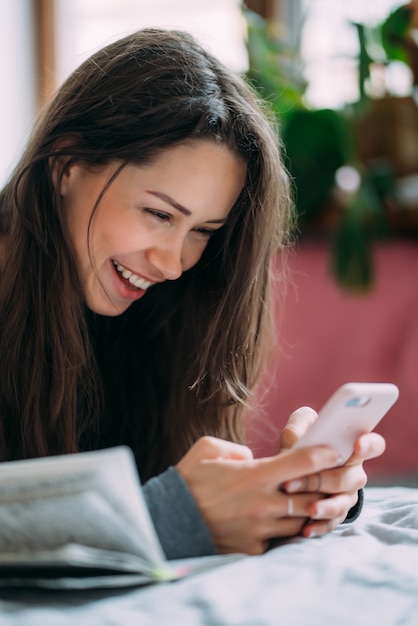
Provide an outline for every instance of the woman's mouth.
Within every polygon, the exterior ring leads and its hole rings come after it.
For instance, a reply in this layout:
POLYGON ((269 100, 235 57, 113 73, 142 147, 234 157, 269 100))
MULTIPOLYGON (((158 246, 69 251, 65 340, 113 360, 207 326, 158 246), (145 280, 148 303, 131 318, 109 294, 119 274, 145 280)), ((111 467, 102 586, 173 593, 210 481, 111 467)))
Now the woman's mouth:
POLYGON ((148 281, 132 272, 116 261, 112 261, 116 271, 123 284, 130 289, 135 290, 141 290, 145 291, 155 283, 148 281))

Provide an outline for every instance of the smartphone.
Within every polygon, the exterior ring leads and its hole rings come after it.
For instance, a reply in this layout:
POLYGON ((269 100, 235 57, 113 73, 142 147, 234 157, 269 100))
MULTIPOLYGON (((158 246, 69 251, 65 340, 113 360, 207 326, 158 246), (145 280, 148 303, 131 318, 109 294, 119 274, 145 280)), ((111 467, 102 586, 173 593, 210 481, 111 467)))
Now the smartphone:
POLYGON ((399 393, 398 387, 391 383, 367 383, 363 382, 357 383, 351 382, 343 385, 334 393, 319 412, 317 419, 300 438, 293 447, 293 449, 316 445, 328 445, 334 448, 341 457, 341 464, 345 463, 353 452, 354 443, 359 436, 368 432, 372 431, 397 400, 399 393))

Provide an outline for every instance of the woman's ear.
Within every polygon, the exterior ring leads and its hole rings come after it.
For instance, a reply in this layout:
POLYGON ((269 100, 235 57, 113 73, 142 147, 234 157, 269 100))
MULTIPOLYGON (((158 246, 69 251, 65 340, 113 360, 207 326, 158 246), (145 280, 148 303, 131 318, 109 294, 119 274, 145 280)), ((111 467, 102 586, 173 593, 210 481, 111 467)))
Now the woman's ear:
POLYGON ((66 174, 67 164, 69 157, 59 156, 61 157, 50 157, 48 161, 50 172, 52 184, 55 190, 56 190, 58 184, 60 181, 60 192, 62 195, 62 190, 63 180, 66 174))
MULTIPOLYGON (((72 166, 69 162, 69 157, 60 157, 65 160, 60 166, 58 178, 60 182, 59 194, 63 197, 67 195, 72 177, 73 171, 76 166, 73 162, 72 166)), ((53 180, 54 188, 58 183, 53 180)))
MULTIPOLYGON (((69 154, 63 154, 61 155, 55 156, 48 158, 48 163, 50 170, 51 180, 55 190, 60 180, 60 193, 63 194, 62 186, 66 175, 68 175, 71 168, 71 162, 73 157, 69 154)), ((74 141, 69 138, 58 140, 54 146, 54 151, 59 152, 64 149, 68 151, 69 148, 74 145, 74 141)))

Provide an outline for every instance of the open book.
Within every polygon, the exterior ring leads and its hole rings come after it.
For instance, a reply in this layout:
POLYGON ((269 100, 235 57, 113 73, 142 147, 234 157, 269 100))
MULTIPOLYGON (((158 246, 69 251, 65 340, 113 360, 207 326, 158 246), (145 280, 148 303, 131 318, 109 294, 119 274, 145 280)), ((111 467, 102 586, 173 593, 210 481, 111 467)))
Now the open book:
POLYGON ((76 589, 136 585, 173 580, 203 569, 237 558, 238 554, 167 562, 155 531, 142 492, 132 452, 126 447, 120 446, 106 450, 4 463, 0 465, 0 586, 27 586, 76 589))

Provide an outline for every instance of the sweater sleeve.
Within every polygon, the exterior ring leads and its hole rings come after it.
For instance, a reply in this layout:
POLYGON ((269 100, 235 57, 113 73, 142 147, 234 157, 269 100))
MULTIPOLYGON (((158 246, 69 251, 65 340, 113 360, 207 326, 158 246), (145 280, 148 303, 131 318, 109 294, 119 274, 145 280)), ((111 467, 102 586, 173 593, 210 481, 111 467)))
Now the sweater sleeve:
POLYGON ((363 506, 364 498, 364 493, 362 488, 358 493, 358 498, 357 502, 349 511, 346 518, 343 522, 344 524, 346 523, 350 523, 356 520, 359 516, 362 510, 363 506))
POLYGON ((163 473, 147 481, 143 487, 143 491, 148 508, 162 547, 167 559, 183 558, 217 554, 217 550, 209 531, 192 496, 185 482, 174 467, 170 467, 163 473))

